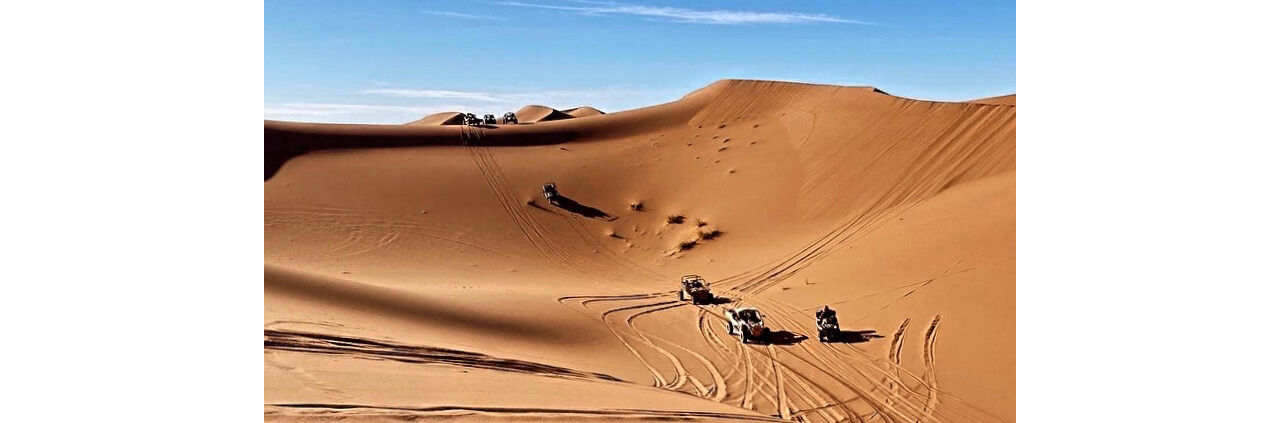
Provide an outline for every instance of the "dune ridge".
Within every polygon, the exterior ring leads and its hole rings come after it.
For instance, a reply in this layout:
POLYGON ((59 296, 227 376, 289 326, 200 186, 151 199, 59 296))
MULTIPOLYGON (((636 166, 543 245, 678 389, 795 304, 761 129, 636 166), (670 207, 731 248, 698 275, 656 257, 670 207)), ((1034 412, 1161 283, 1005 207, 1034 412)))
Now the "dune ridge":
POLYGON ((574 117, 583 117, 599 115, 606 114, 598 109, 588 106, 582 106, 574 108, 563 110, 564 113, 574 117))
POLYGON ((976 103, 994 105, 1007 105, 1012 106, 1016 105, 1016 94, 1008 94, 1010 95, 998 96, 979 99, 968 101, 972 103, 976 103))

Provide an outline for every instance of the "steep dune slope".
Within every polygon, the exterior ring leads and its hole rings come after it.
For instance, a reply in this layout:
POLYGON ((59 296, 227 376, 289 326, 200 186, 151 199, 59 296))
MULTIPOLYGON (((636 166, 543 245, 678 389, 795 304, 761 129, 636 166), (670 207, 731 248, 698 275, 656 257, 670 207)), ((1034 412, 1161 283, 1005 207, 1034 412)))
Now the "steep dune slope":
POLYGON ((267 418, 284 420, 322 415, 374 419, 456 415, 475 420, 748 419, 775 418, 810 421, 1013 421, 1015 106, 917 101, 892 96, 871 88, 726 79, 664 105, 575 119, 494 128, 266 123, 265 254, 267 344, 304 343, 304 348, 266 348, 267 418), (770 345, 742 345, 725 333, 721 309, 737 304, 759 307, 778 336, 770 345), (727 304, 695 306, 675 300, 676 280, 687 272, 704 275, 727 304), (844 343, 819 344, 811 313, 825 303, 838 310, 849 336, 844 343), (567 201, 550 206, 538 191, 543 182, 556 182, 567 201), (370 374, 399 379, 391 386, 369 383, 370 374), (553 401, 546 392, 566 393, 553 401))

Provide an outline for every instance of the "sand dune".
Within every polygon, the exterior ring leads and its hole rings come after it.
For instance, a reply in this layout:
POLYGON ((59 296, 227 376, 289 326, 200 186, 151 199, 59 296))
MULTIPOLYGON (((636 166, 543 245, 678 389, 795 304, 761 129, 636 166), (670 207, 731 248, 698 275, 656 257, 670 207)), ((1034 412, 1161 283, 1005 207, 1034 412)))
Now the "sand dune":
MULTIPOLYGON (((981 102, 950 103, 903 99, 872 88, 725 79, 667 104, 576 119, 483 128, 432 125, 339 125, 265 121, 264 413, 268 420, 400 420, 449 417, 475 421, 758 420, 909 422, 1014 421, 1015 107, 981 102), (775 334, 770 344, 743 345, 726 333, 721 308, 742 304, 761 308, 775 334), (680 274, 704 275, 724 304, 694 306, 675 297, 680 274), (845 342, 819 343, 812 313, 826 303, 839 311, 845 342), (556 208, 541 198, 540 185, 554 180, 569 201, 556 208)), ((562 112, 530 106, 520 111, 536 118, 562 112)))
POLYGON ((1016 105, 1016 94, 1010 94, 1008 95, 985 98, 968 101, 971 103, 998 105, 1016 105))
POLYGON ((564 113, 574 117, 582 117, 600 115, 605 113, 598 109, 588 106, 582 106, 564 110, 564 113))
POLYGON ((434 114, 428 115, 418 120, 405 124, 408 125, 460 125, 464 124, 464 114, 459 112, 443 112, 434 114))
POLYGON ((576 116, 548 107, 539 105, 527 105, 515 112, 519 122, 541 122, 570 119, 576 116))

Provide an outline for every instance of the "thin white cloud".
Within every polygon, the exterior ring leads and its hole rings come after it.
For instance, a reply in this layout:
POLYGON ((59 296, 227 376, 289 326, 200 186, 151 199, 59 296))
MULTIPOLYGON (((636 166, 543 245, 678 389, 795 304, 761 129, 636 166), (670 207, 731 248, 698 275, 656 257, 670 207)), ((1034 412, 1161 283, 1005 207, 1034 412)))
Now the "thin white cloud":
POLYGON ((486 93, 461 91, 439 90, 399 89, 367 89, 359 92, 363 94, 372 94, 406 98, 438 98, 461 99, 478 101, 501 102, 506 100, 486 93))
POLYGON ((698 10, 670 7, 659 7, 606 2, 579 1, 583 6, 576 6, 530 3, 515 1, 504 1, 497 4, 510 6, 570 11, 585 15, 605 15, 610 14, 639 16, 662 19, 675 22, 701 24, 737 25, 756 24, 796 24, 823 23, 872 24, 867 22, 820 14, 795 13, 791 12, 764 12, 733 10, 698 10))
POLYGON ((397 113, 420 114, 434 113, 464 107, 455 105, 447 106, 405 106, 383 105, 349 104, 317 103, 285 103, 264 108, 264 114, 270 116, 324 116, 370 114, 397 113))
POLYGON ((534 103, 540 104, 547 103, 555 103, 563 101, 590 101, 594 99, 621 97, 631 95, 641 95, 653 92, 644 90, 624 90, 616 89, 561 91, 544 91, 497 93, 425 89, 385 88, 387 89, 367 89, 358 92, 362 94, 370 94, 404 98, 419 98, 452 99, 485 103, 495 103, 515 105, 534 103))
POLYGON ((422 12, 424 13, 434 15, 459 18, 467 19, 486 20, 506 20, 506 18, 497 16, 479 15, 455 12, 447 11, 441 11, 427 10, 422 12))

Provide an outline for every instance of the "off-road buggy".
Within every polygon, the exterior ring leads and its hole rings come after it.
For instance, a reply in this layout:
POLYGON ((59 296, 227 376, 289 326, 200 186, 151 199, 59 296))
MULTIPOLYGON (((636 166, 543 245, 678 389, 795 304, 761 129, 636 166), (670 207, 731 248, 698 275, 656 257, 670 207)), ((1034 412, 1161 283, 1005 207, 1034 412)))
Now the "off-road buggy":
POLYGON ((544 196, 550 204, 555 205, 559 204, 559 200, 562 198, 559 193, 554 183, 547 183, 543 185, 542 190, 544 196))
POLYGON ((518 120, 514 112, 507 112, 503 115, 502 122, 504 124, 517 124, 518 120))
POLYGON ((758 309, 751 307, 739 307, 741 308, 727 309, 723 312, 728 321, 727 326, 730 335, 736 335, 742 343, 754 342, 768 343, 770 331, 765 325, 763 320, 763 316, 758 309))
POLYGON ((485 114, 483 118, 483 123, 487 125, 490 124, 497 124, 497 120, 493 114, 485 114))
POLYGON ((482 121, 478 118, 477 118, 475 114, 471 113, 466 113, 463 118, 464 124, 470 126, 478 126, 482 125, 482 121))
POLYGON ((697 305, 702 304, 709 304, 715 299, 710 290, 709 285, 701 276, 690 274, 681 277, 681 286, 677 297, 682 301, 691 299, 693 304, 697 305))
POLYGON ((825 306, 816 312, 816 323, 820 341, 825 342, 837 340, 841 332, 835 311, 825 306))

